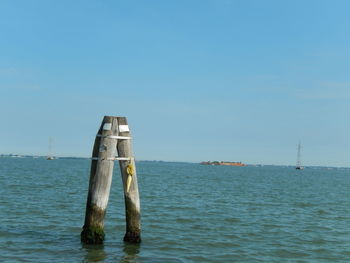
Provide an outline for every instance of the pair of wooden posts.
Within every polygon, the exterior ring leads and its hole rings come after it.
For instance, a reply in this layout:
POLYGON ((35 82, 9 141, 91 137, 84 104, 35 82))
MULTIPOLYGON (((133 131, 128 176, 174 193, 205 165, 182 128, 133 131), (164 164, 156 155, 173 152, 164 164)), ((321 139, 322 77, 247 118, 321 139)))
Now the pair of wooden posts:
POLYGON ((123 184, 125 202, 126 226, 126 233, 123 240, 127 242, 137 243, 141 242, 140 205, 135 163, 132 153, 131 140, 129 128, 125 117, 121 117, 105 116, 96 137, 93 149, 91 167, 88 195, 87 199, 85 221, 81 235, 81 242, 88 244, 99 244, 103 243, 105 235, 104 230, 104 219, 108 202, 113 173, 114 161, 118 160, 119 162, 123 184))

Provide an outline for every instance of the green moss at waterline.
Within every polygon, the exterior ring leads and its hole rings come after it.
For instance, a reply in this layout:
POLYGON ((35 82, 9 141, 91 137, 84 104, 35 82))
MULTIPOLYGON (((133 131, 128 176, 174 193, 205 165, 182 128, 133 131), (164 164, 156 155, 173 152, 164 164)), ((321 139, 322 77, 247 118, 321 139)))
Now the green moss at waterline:
POLYGON ((94 226, 86 227, 84 225, 83 230, 81 233, 81 242, 85 243, 86 244, 102 244, 105 238, 104 228, 98 226, 94 226))

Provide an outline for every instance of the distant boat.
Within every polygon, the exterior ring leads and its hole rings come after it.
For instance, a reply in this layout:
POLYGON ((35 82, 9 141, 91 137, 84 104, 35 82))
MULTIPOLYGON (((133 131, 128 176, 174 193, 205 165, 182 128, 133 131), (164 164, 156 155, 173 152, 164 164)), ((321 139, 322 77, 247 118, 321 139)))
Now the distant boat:
POLYGON ((297 159, 296 168, 297 170, 301 170, 304 169, 304 168, 301 163, 301 143, 299 142, 298 146, 297 155, 297 159))
POLYGON ((52 146, 53 140, 51 136, 49 139, 49 145, 48 154, 46 159, 49 160, 54 160, 55 158, 52 154, 52 146))

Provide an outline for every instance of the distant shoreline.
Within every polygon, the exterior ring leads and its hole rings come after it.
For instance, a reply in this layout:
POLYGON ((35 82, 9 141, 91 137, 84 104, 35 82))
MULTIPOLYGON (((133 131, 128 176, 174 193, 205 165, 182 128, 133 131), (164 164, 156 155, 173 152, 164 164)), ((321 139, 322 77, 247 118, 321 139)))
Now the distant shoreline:
MULTIPOLYGON (((247 164, 239 162, 226 162, 210 161, 206 162, 186 161, 182 161, 160 160, 154 160, 136 159, 136 162, 162 163, 179 163, 194 164, 201 165, 224 166, 236 166, 231 163, 242 163, 238 166, 253 167, 284 167, 286 168, 291 167, 295 170, 295 165, 291 164, 261 164, 249 163, 247 164)), ((46 159, 47 157, 46 155, 42 155, 20 154, 0 154, 0 158, 21 158, 46 159)), ((334 169, 346 169, 346 170, 350 169, 350 166, 336 166, 328 165, 330 166, 320 165, 306 165, 305 168, 310 169, 317 169, 321 168, 334 169)), ((91 157, 69 156, 62 156, 53 156, 57 159, 77 159, 91 160, 91 157)))
POLYGON ((240 162, 229 162, 219 161, 221 162, 216 161, 210 162, 212 161, 208 161, 206 162, 202 162, 199 164, 206 165, 218 165, 233 166, 247 166, 244 163, 240 162))

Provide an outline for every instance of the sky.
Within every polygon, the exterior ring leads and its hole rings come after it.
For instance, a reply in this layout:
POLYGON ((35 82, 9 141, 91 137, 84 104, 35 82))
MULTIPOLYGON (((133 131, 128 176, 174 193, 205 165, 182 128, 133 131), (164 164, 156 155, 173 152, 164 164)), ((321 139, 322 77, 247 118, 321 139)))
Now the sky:
POLYGON ((135 159, 196 162, 211 160, 236 161, 253 164, 295 165, 297 156, 297 143, 302 142, 302 165, 339 166, 350 167, 350 123, 348 119, 350 112, 350 1, 334 0, 284 0, 150 0, 146 1, 126 0, 83 1, 53 0, 0 0, 0 153, 35 154, 47 155, 49 138, 53 138, 52 152, 57 156, 90 157, 95 136, 103 117, 107 115, 127 117, 133 138, 135 159))

